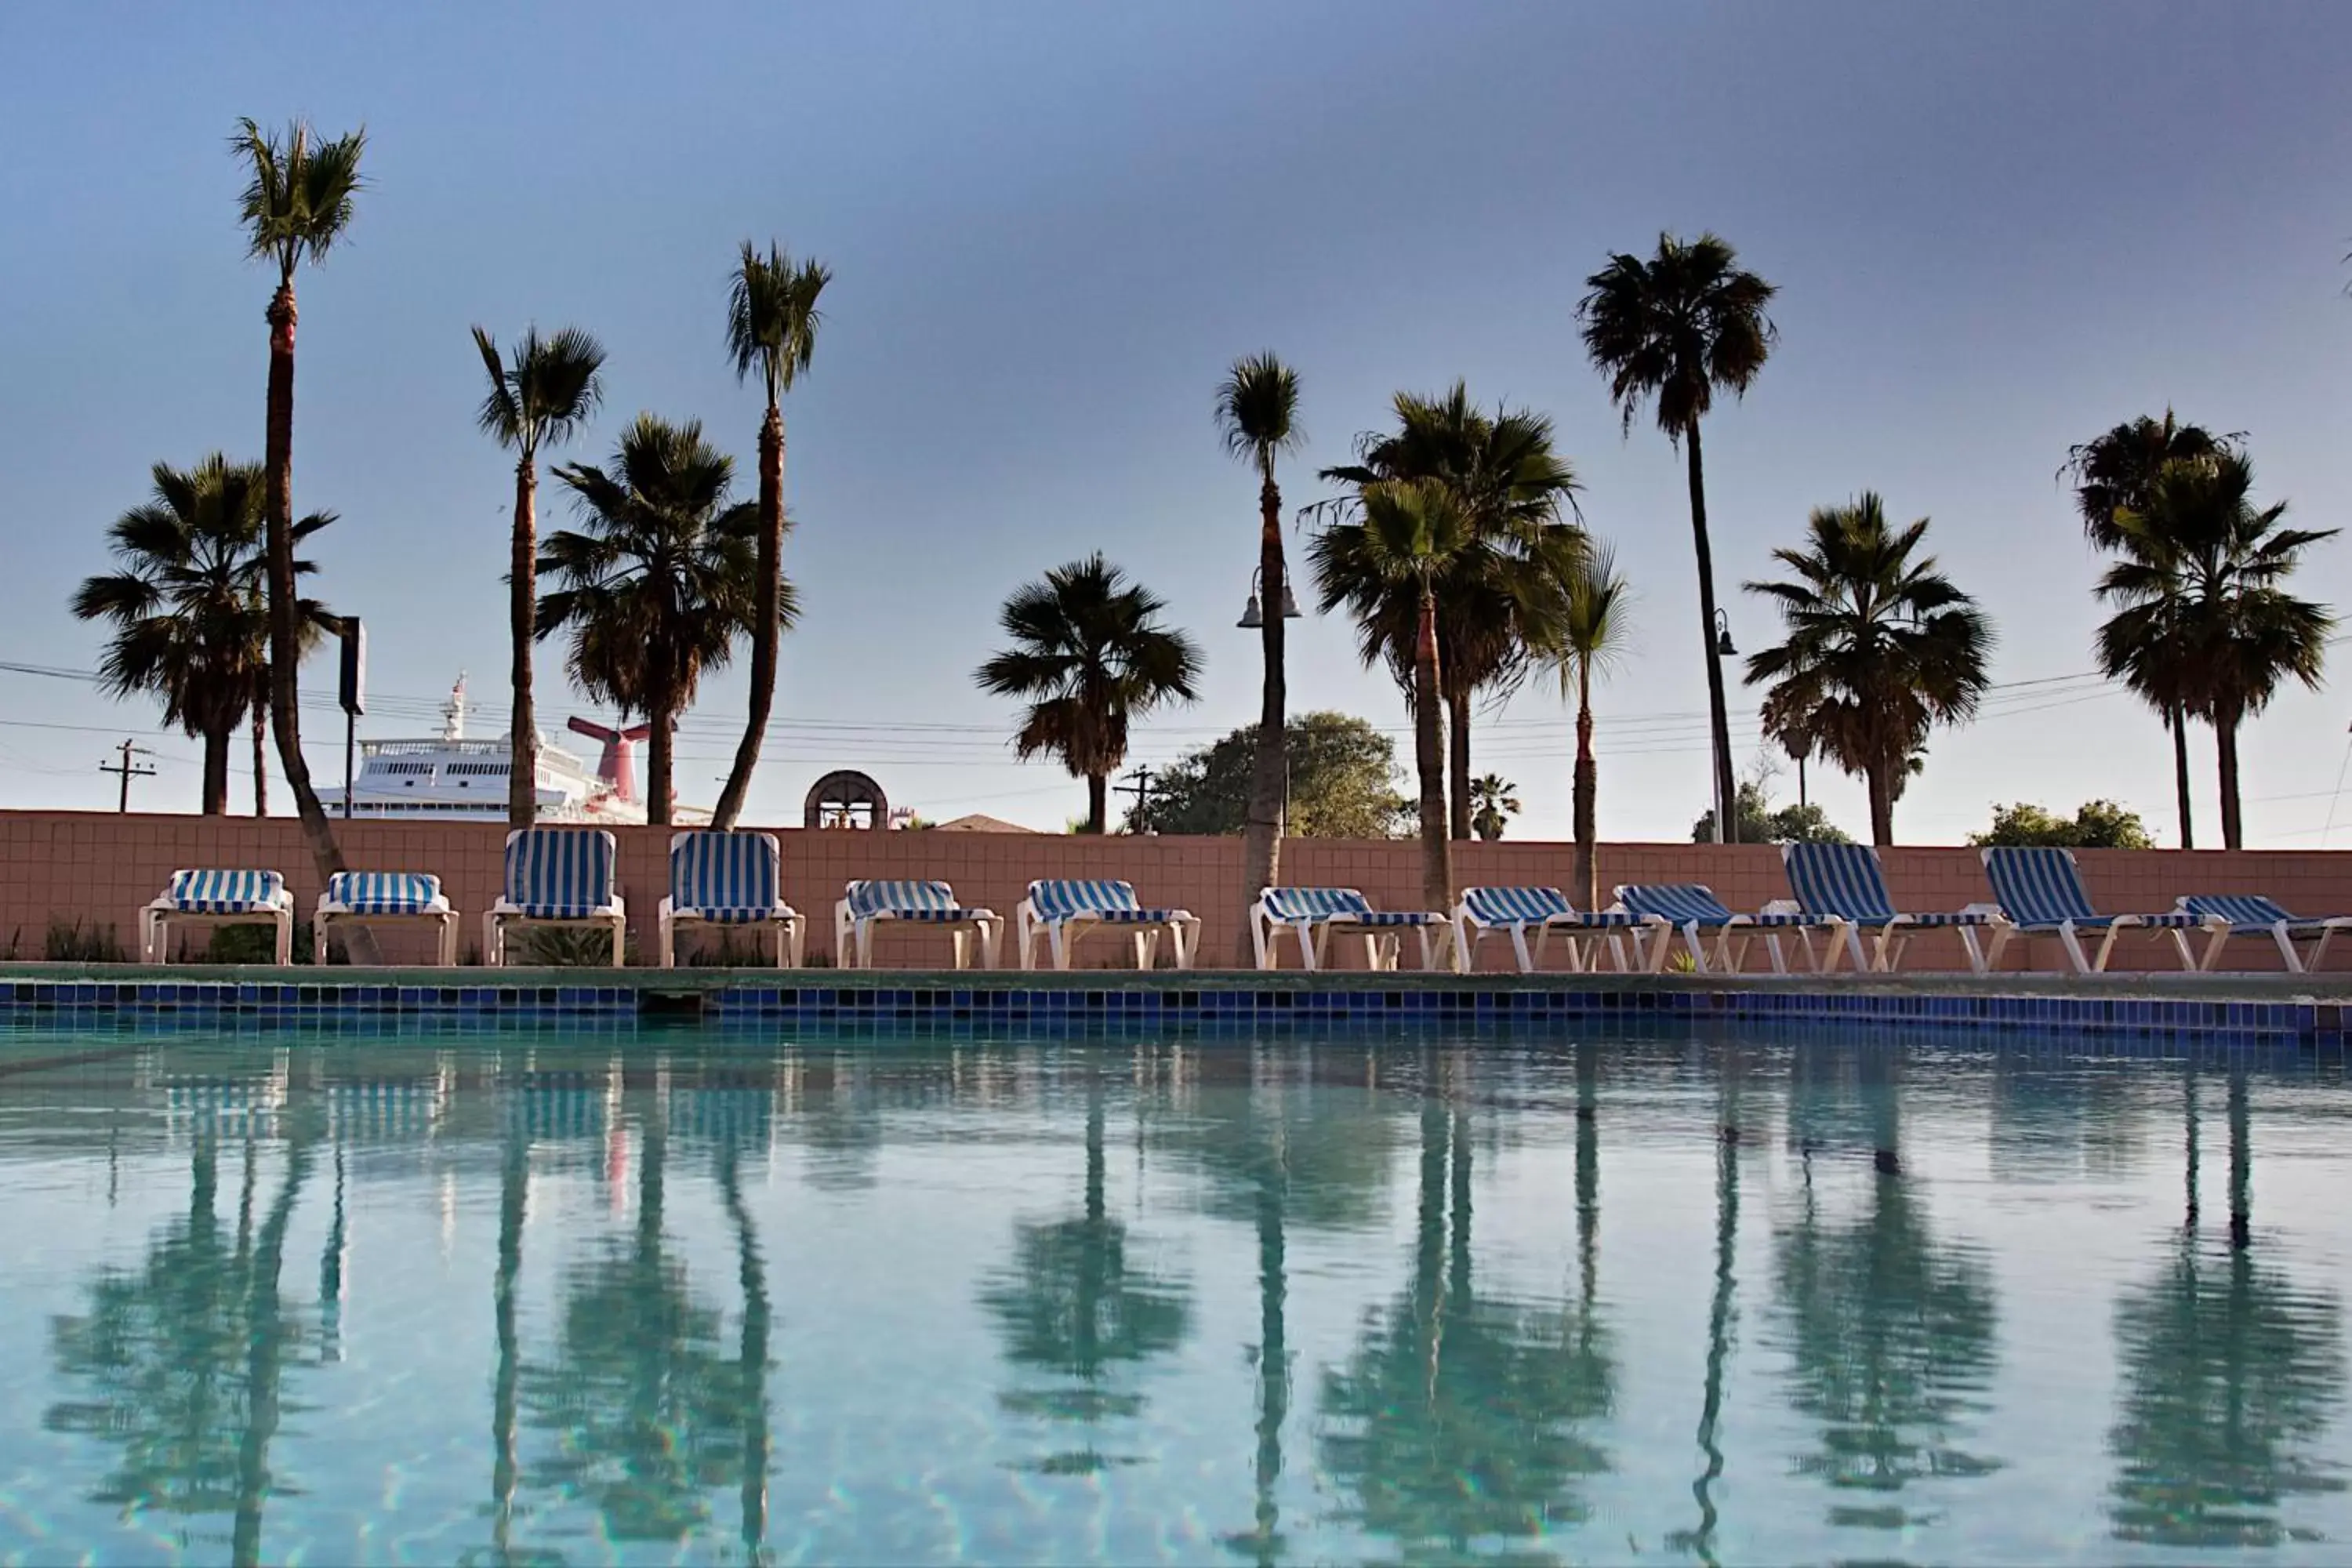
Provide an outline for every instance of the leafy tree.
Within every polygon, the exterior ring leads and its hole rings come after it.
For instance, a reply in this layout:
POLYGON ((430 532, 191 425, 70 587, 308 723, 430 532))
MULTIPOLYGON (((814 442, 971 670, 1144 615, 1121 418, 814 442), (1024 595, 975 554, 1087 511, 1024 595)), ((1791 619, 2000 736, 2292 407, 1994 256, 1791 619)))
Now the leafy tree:
POLYGON ((1477 548, 1471 520, 1455 490, 1441 479, 1375 480, 1360 489, 1361 506, 1354 514, 1322 530, 1312 545, 1323 605, 1328 610, 1366 590, 1383 602, 1408 595, 1416 605, 1412 687, 1426 908, 1450 910, 1452 874, 1445 799, 1441 619, 1437 586, 1465 551, 1477 548))
POLYGON ((748 718, 745 731, 713 814, 713 827, 731 830, 739 819, 772 709, 783 586, 780 557, 786 526, 782 487, 786 439, 780 399, 809 368, 821 320, 816 302, 832 274, 814 258, 797 262, 772 241, 764 258, 746 239, 730 289, 727 339, 740 381, 759 374, 767 400, 759 442, 759 521, 756 605, 754 610, 748 718))
POLYGON ((490 383, 477 419, 483 431, 517 455, 509 574, 512 711, 509 785, 509 826, 528 827, 536 820, 538 746, 532 660, 537 605, 537 456, 543 445, 566 442, 593 414, 601 400, 601 369, 606 354, 595 339, 579 329, 565 328, 543 339, 534 325, 515 346, 509 359, 502 359, 491 334, 476 325, 472 335, 490 383))
POLYGON ((1793 581, 1749 583, 1747 589, 1778 604, 1788 639, 1748 658, 1747 681, 1773 686, 1765 707, 1766 726, 1790 749, 1814 746, 1867 783, 1874 843, 1891 845, 1894 803, 1931 726, 1966 721, 1989 681, 1985 665, 1994 637, 1990 622, 1919 548, 1929 523, 1923 518, 1900 530, 1889 527, 1880 498, 1866 491, 1852 505, 1814 510, 1806 549, 1777 549, 1773 556, 1793 574, 1793 581))
POLYGON ((1652 258, 1620 252, 1589 279, 1579 310, 1585 346, 1593 365, 1607 376, 1626 432, 1643 405, 1654 400, 1657 426, 1685 451, 1714 749, 1717 802, 1735 799, 1720 661, 1717 652, 1717 605, 1705 496, 1700 426, 1718 390, 1741 397, 1759 374, 1778 335, 1765 310, 1776 286, 1738 267, 1735 247, 1709 232, 1689 242, 1663 233, 1652 258))
POLYGON ((1979 846, 2147 848, 2153 844, 2139 815, 2112 801, 2101 799, 2083 803, 2073 819, 2056 816, 2040 805, 2025 803, 1995 806, 1991 826, 1986 832, 1969 836, 1969 844, 1979 846))
POLYGON ((1558 621, 1545 652, 1558 670, 1563 696, 1573 696, 1577 703, 1576 753, 1572 783, 1576 895, 1589 910, 1601 907, 1597 868, 1597 764, 1592 745, 1594 728, 1591 694, 1595 674, 1612 668, 1628 641, 1631 590, 1616 566, 1613 547, 1589 547, 1564 584, 1558 621))
POLYGON ((1165 603, 1097 554, 1048 572, 1044 581, 1018 589, 1000 613, 1003 629, 1015 645, 984 661, 974 677, 984 691, 1029 700, 1014 745, 1021 759, 1049 752, 1088 785, 1087 833, 1106 831, 1108 780, 1125 763, 1130 721, 1170 701, 1194 701, 1201 656, 1192 637, 1160 623, 1165 603))
MULTIPOLYGON (((1359 438, 1357 462, 1324 470, 1321 477, 1353 487, 1355 496, 1326 506, 1327 515, 1342 518, 1357 510, 1364 486, 1384 480, 1434 480, 1451 489, 1470 523, 1471 543, 1451 562, 1438 583, 1442 689, 1447 711, 1449 830, 1456 840, 1472 837, 1471 713, 1476 696, 1506 694, 1532 668, 1537 650, 1552 641, 1567 583, 1583 560, 1585 536, 1566 516, 1579 487, 1570 464, 1554 451, 1552 423, 1543 416, 1498 405, 1491 415, 1475 406, 1459 380, 1444 396, 1395 395, 1396 429, 1359 438)), ((1323 552, 1316 557, 1326 608, 1343 602, 1359 623, 1359 652, 1367 665, 1383 661, 1409 692, 1419 608, 1415 598, 1341 552, 1323 552)))
MULTIPOLYGON (((2216 435, 2200 426, 2179 424, 2168 407, 2161 420, 2144 416, 2116 426, 2092 441, 2073 447, 2062 474, 2074 480, 2077 509, 2089 542, 2104 551, 2126 551, 2132 540, 2116 521, 2122 512, 2145 512, 2157 474, 2171 461, 2208 462, 2242 448, 2242 434, 2216 435)), ((2129 648, 2101 649, 2103 670, 2111 679, 2122 679, 2163 716, 2174 745, 2177 801, 2183 849, 2194 847, 2186 728, 2188 719, 2186 674, 2175 637, 2158 636, 2129 648)))
POLYGON ((1472 826, 1480 840, 1492 841, 1501 839, 1507 829, 1509 817, 1519 814, 1522 808, 1514 785, 1497 773, 1489 773, 1472 781, 1470 793, 1473 804, 1472 826))
MULTIPOLYGON (((152 469, 152 497, 118 518, 108 531, 118 570, 85 580, 71 605, 79 619, 111 621, 115 630, 100 663, 100 686, 117 698, 148 691, 163 698, 165 721, 203 742, 202 812, 215 816, 227 810, 230 747, 235 731, 251 708, 254 691, 268 679, 268 632, 262 468, 232 463, 216 452, 185 471, 160 463, 152 469)), ((305 645, 317 641, 323 605, 308 598, 299 605, 305 645)), ((333 522, 332 513, 314 513, 291 531, 298 542, 333 522)), ((297 577, 315 573, 313 563, 296 560, 297 577)))
POLYGON ((2173 461, 2157 474, 2144 510, 2124 510, 2114 521, 2126 542, 2125 554, 2102 577, 2096 592, 2118 611, 2099 630, 2102 665, 2126 670, 2160 642, 2168 644, 2165 668, 2178 656, 2179 690, 2189 710, 2210 723, 2216 733, 2224 847, 2243 846, 2237 735, 2245 719, 2258 714, 2290 678, 2317 690, 2335 616, 2325 605, 2292 595, 2285 587, 2307 548, 2338 531, 2282 529, 2286 502, 2258 509, 2251 500, 2253 469, 2244 455, 2233 451, 2207 461, 2173 461))
MULTIPOLYGON (((264 482, 264 518, 268 572, 270 710, 279 760, 321 882, 345 867, 332 827, 318 799, 300 745, 298 715, 298 670, 303 636, 294 552, 291 468, 297 307, 293 279, 301 261, 321 259, 348 230, 362 180, 359 168, 365 143, 364 130, 323 141, 299 120, 280 134, 267 133, 250 118, 241 120, 231 146, 251 174, 239 205, 251 258, 274 263, 278 279, 266 315, 269 330, 264 482)), ((381 956, 367 929, 354 926, 346 934, 354 963, 374 964, 381 956)))
MULTIPOLYGON (((677 426, 645 413, 623 434, 608 470, 578 464, 559 467, 557 475, 574 493, 585 528, 551 535, 539 557, 539 569, 561 584, 539 600, 538 636, 569 635, 568 670, 583 691, 651 721, 647 821, 667 826, 674 808, 673 745, 676 718, 694 699, 701 672, 727 663, 738 639, 751 633, 758 607, 756 508, 731 500, 732 460, 704 440, 698 421, 677 426)), ((796 598, 787 584, 778 602, 779 619, 788 626, 796 616, 796 598)))
POLYGON ((1811 804, 1774 806, 1759 780, 1743 780, 1737 792, 1737 837, 1728 840, 1717 835, 1712 811, 1702 815, 1693 826, 1693 843, 1730 842, 1769 844, 1807 843, 1852 843, 1850 837, 1831 824, 1822 807, 1811 804))
MULTIPOLYGON (((1358 717, 1323 710, 1291 720, 1284 750, 1289 774, 1286 833, 1301 837, 1382 838, 1395 837, 1412 807, 1397 791, 1394 741, 1358 717)), ((1244 832, 1256 746, 1255 726, 1247 726, 1192 752, 1158 773, 1148 805, 1128 813, 1127 831, 1224 836, 1244 832)))
MULTIPOLYGON (((1269 352, 1236 360, 1216 395, 1215 418, 1228 453, 1251 464, 1260 477, 1258 577, 1263 611, 1260 633, 1264 665, 1261 708, 1245 818, 1244 855, 1244 900, 1278 881, 1287 740, 1285 600, 1288 582, 1280 532, 1281 497, 1276 476, 1276 458, 1297 449, 1304 438, 1297 420, 1299 384, 1296 372, 1269 352)), ((1246 931, 1238 935, 1238 960, 1246 963, 1251 947, 1246 931)))

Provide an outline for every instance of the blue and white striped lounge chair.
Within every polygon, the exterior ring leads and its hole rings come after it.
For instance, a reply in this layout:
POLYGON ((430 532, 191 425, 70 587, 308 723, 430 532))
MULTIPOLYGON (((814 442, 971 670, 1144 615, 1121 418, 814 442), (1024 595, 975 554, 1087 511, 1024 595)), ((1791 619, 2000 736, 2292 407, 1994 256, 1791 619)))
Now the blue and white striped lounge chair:
POLYGON ((1036 944, 1042 940, 1049 949, 1055 970, 1068 970, 1077 942, 1091 930, 1105 926, 1129 930, 1133 937, 1138 969, 1153 968, 1162 931, 1171 938, 1174 969, 1190 970, 1197 949, 1200 921, 1185 910, 1141 908, 1133 886, 1121 879, 1044 879, 1033 881, 1016 916, 1019 963, 1024 971, 1034 967, 1036 944))
POLYGON ((1956 930, 1973 971, 1982 975, 2007 940, 2009 921, 1999 913, 1980 909, 1948 913, 1907 914, 1895 910, 1874 848, 1864 844, 1794 844, 1783 847, 1784 868, 1801 910, 1830 925, 1830 949, 1824 971, 1835 971, 1841 950, 1850 954, 1855 972, 1896 969, 1912 936, 1937 928, 1956 930), (1988 954, 1979 938, 1979 928, 1995 929, 1993 954, 1988 954), (1872 939, 1865 956, 1864 934, 1872 939))
POLYGON ((2126 930, 2139 929, 2170 934, 2184 970, 2196 967, 2185 932, 2204 925, 2200 916, 2181 911, 2150 915, 2100 915, 2090 903, 2070 849, 2041 847, 1988 847, 1980 854, 1997 903, 2020 934, 2056 934, 2077 973, 2104 973, 2117 937, 2126 930), (2101 934, 2095 953, 2087 957, 2080 938, 2084 931, 2101 934))
POLYGON ((457 915, 444 894, 437 876, 413 873, 346 871, 332 874, 316 906, 313 925, 314 963, 324 965, 331 927, 339 921, 364 924, 400 921, 431 922, 437 926, 437 961, 444 968, 457 964, 457 915))
POLYGON ((1465 889, 1454 912, 1455 949, 1463 968, 1474 967, 1477 943, 1490 931, 1508 932, 1521 973, 1532 973, 1540 967, 1548 937, 1556 931, 1565 933, 1570 972, 1597 972, 1603 941, 1616 970, 1626 972, 1625 937, 1633 939, 1635 965, 1642 963, 1643 922, 1626 910, 1578 912, 1561 889, 1545 887, 1475 887, 1465 889))
POLYGON ((835 962, 863 969, 871 967, 873 932, 877 922, 902 921, 950 927, 954 967, 959 970, 968 967, 969 937, 977 937, 982 968, 995 968, 1003 921, 992 910, 960 906, 949 883, 941 881, 875 879, 849 881, 835 911, 835 962))
POLYGON ((1620 904, 1651 929, 1647 957, 1651 973, 1663 971, 1675 935, 1681 934, 1697 973, 1740 973, 1752 941, 1761 935, 1777 974, 1790 973, 1780 936, 1785 931, 1798 935, 1810 964, 1814 957, 1809 933, 1824 928, 1827 922, 1800 912, 1736 913, 1721 903, 1707 887, 1696 884, 1620 885, 1614 891, 1620 904), (1712 957, 1701 933, 1715 932, 1712 957))
POLYGON ((2319 969, 2334 935, 2338 930, 2352 929, 2352 917, 2302 917, 2292 914, 2270 898, 2255 895, 2198 895, 2180 898, 2177 908, 2200 919, 2210 938, 2199 969, 2212 971, 2228 940, 2233 935, 2268 935, 2273 939, 2289 973, 2300 973, 2319 969), (2296 946, 2303 940, 2315 943, 2306 958, 2296 946))
POLYGON ((1267 888, 1250 909, 1251 928, 1258 969, 1268 970, 1278 966, 1278 939, 1286 930, 1297 938, 1303 968, 1311 971, 1323 967, 1330 937, 1337 932, 1360 933, 1365 941, 1367 966, 1376 971, 1398 968, 1402 931, 1412 930, 1418 933, 1423 970, 1435 969, 1441 956, 1451 956, 1454 925, 1445 914, 1433 911, 1376 911, 1359 889, 1343 888, 1267 888))
POLYGON ((772 933, 777 967, 800 967, 803 959, 803 921, 781 896, 781 852, 778 839, 771 833, 698 830, 674 834, 669 847, 669 889, 658 907, 660 964, 667 969, 676 965, 676 936, 680 928, 760 926, 772 933))
POLYGON ((609 831, 571 827, 535 827, 510 831, 506 839, 503 893, 484 917, 483 958, 488 966, 504 965, 506 934, 509 927, 539 927, 609 930, 613 967, 622 967, 625 961, 625 912, 615 881, 616 840, 609 831))
POLYGON ((280 873, 273 870, 175 869, 165 891, 141 911, 142 955, 146 962, 161 964, 170 962, 169 941, 172 927, 218 928, 244 925, 269 925, 275 929, 275 963, 281 967, 291 964, 293 900, 280 873))

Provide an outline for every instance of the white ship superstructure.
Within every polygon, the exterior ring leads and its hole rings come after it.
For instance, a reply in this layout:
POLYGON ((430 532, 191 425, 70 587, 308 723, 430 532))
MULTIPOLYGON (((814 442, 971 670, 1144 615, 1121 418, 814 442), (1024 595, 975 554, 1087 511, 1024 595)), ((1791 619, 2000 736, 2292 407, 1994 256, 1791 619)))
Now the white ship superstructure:
MULTIPOLYGON (((359 766, 352 788, 352 816, 358 817, 507 819, 511 738, 470 739, 466 735, 467 700, 462 675, 443 709, 444 726, 438 737, 361 741, 359 766)), ((634 746, 646 733, 643 729, 612 730, 573 720, 571 728, 604 743, 597 768, 540 735, 537 756, 537 820, 549 823, 642 824, 646 815, 635 785, 634 746)), ((321 789, 321 800, 331 815, 342 816, 342 789, 321 789)))

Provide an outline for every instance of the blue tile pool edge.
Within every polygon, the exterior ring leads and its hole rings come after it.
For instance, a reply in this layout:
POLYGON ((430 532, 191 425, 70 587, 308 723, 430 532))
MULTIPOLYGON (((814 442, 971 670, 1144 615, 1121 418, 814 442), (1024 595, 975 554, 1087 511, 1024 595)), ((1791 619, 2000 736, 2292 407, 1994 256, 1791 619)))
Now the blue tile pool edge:
POLYGON ((618 1023, 666 1017, 728 1024, 772 1023, 820 1029, 1043 1035, 1151 1032, 1201 1034, 1455 1032, 1466 1026, 1548 1026, 1627 1020, 1729 1024, 1839 1023, 1945 1029, 2248 1038, 2341 1047, 2349 1004, 2312 999, 2248 1000, 2133 995, 2066 995, 1867 990, 1712 989, 1696 985, 1639 987, 1414 983, 1391 988, 1358 981, 1328 988, 1237 982, 1066 985, 1063 984, 734 984, 702 987, 683 995, 642 984, 315 984, 143 978, 121 981, 0 979, 0 1023, 19 1025, 131 1018, 246 1019, 300 1025, 365 1019, 618 1023))

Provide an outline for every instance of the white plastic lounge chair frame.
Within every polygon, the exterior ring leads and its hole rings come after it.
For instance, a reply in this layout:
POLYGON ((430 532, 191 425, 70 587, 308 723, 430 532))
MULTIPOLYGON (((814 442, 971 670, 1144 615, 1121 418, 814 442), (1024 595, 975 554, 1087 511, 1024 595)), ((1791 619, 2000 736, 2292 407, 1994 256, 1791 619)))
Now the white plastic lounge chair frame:
POLYGON ((1003 921, 991 910, 959 906, 950 884, 940 881, 861 879, 849 882, 835 910, 835 963, 861 969, 871 968, 873 933, 877 923, 905 921, 950 927, 954 968, 968 969, 972 942, 976 939, 982 968, 995 968, 1003 921))
POLYGON ((1569 973, 1598 973, 1603 943, 1615 971, 1628 973, 1626 942, 1631 940, 1634 967, 1643 967, 1644 925, 1625 910, 1578 912, 1562 891, 1555 888, 1481 887, 1465 889, 1454 915, 1455 950, 1463 970, 1474 968, 1478 943, 1490 932, 1508 933, 1521 973, 1540 970, 1547 942, 1554 931, 1563 933, 1569 973))
POLYGON ((2178 910, 2199 917, 2209 942, 2197 966, 2201 973, 2214 970, 2228 941, 2233 936, 2270 936, 2289 973, 2300 973, 2320 969, 2336 931, 2352 928, 2352 917, 2298 917, 2266 897, 2241 895, 2191 895, 2179 900, 2178 910), (2315 944, 2306 958, 2296 944, 2305 940, 2315 944))
POLYGON ((458 918, 443 891, 437 877, 415 873, 350 872, 334 873, 315 906, 313 926, 314 964, 325 965, 331 930, 338 923, 374 925, 407 921, 433 923, 436 928, 437 964, 452 968, 457 962, 458 918))
POLYGON ((1069 970, 1077 943, 1090 931, 1106 927, 1130 932, 1139 971, 1154 968, 1162 933, 1170 939, 1173 969, 1189 970, 1194 962, 1200 930, 1199 919, 1184 910, 1141 908, 1132 885, 1120 879, 1042 879, 1032 882, 1016 915, 1018 962, 1023 971, 1034 968, 1038 943, 1046 945, 1055 970, 1069 970))
POLYGON ((625 910, 616 885, 616 847, 613 834, 603 830, 568 827, 535 827, 510 831, 506 840, 503 893, 483 918, 483 963, 491 967, 504 966, 506 935, 510 928, 582 929, 610 931, 612 967, 625 965, 625 910))
POLYGON ((184 869, 174 871, 166 890, 141 910, 141 956, 145 963, 163 964, 170 962, 170 936, 173 928, 218 929, 232 926, 268 925, 275 930, 274 963, 280 967, 291 964, 294 901, 279 873, 274 871, 184 869))
POLYGON ((1782 847, 1784 868, 1800 910, 1828 925, 1830 948, 1822 973, 1835 973, 1842 952, 1850 955, 1854 972, 1891 972, 1898 967, 1912 938, 1930 929, 1955 930, 1974 973, 1983 974, 2008 940, 2010 921, 1995 909, 1973 908, 1952 913, 1911 914, 1895 911, 1874 847, 1864 844, 1790 844, 1782 847), (1979 938, 1979 929, 1994 930, 1993 947, 1989 953, 1979 938))
MULTIPOLYGON (((1987 847, 1979 854, 1999 906, 2017 934, 2056 934, 2077 973, 2105 973, 2117 938, 2128 929, 2168 935, 2185 971, 2198 967, 2186 932, 2203 926, 2200 917, 2178 910, 2158 915, 2099 915, 2091 906, 2072 850, 2055 847, 1987 847), (2081 937, 2087 932, 2100 936, 2095 951, 2086 954, 2081 937)), ((1996 965, 2009 931, 1998 932, 1988 962, 1996 965)))
POLYGON ((1400 965, 1402 932, 1410 929, 1418 934, 1423 970, 1436 970, 1442 959, 1458 970, 1454 922, 1441 912, 1375 910, 1358 889, 1267 888, 1251 905, 1249 915, 1257 968, 1267 971, 1277 967, 1279 938, 1286 931, 1297 939, 1303 968, 1311 972, 1325 967, 1330 937, 1340 932, 1362 935, 1368 969, 1393 972, 1400 965))
POLYGON ((669 889, 657 909, 659 963, 662 968, 676 968, 677 933, 704 929, 761 928, 772 937, 775 966, 799 968, 803 960, 804 925, 800 912, 782 901, 781 848, 775 835, 766 833, 690 830, 672 835, 669 857, 669 889))
POLYGON ((1825 929, 1826 922, 1796 911, 1768 911, 1753 915, 1731 912, 1704 884, 1627 885, 1615 888, 1617 900, 1649 928, 1648 967, 1651 973, 1663 972, 1676 935, 1682 938, 1697 973, 1741 973, 1753 941, 1761 936, 1776 974, 1790 973, 1781 939, 1783 932, 1797 936, 1810 969, 1821 967, 1810 938, 1812 931, 1825 929), (1712 944, 1704 939, 1706 932, 1714 932, 1712 944))

